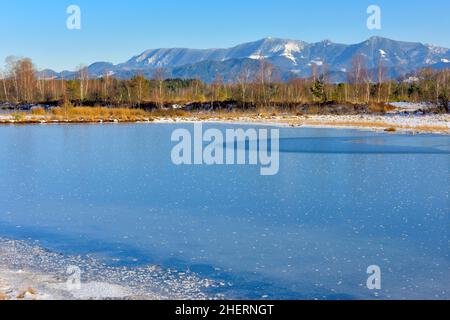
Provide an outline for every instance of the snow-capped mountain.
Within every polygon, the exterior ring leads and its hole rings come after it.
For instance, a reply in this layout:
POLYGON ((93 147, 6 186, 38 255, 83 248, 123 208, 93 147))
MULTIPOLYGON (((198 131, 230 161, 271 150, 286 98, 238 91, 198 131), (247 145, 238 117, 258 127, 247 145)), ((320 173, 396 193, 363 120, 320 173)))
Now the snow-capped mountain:
MULTIPOLYGON (((350 45, 335 43, 328 40, 315 43, 307 43, 302 41, 274 38, 267 38, 254 42, 242 44, 228 49, 194 49, 180 48, 148 50, 123 63, 116 65, 104 62, 95 63, 88 67, 90 77, 100 77, 107 73, 122 78, 128 78, 138 73, 150 77, 156 69, 163 68, 167 77, 198 78, 211 83, 219 73, 227 81, 234 81, 244 68, 250 68, 255 74, 262 58, 274 65, 281 79, 285 80, 294 77, 308 77, 311 73, 311 66, 315 64, 319 68, 326 65, 331 78, 335 81, 346 81, 346 74, 351 68, 352 58, 356 55, 361 55, 366 62, 369 69, 375 69, 381 60, 391 78, 399 77, 423 67, 445 68, 450 66, 450 49, 419 43, 397 41, 379 37, 373 37, 364 42, 350 45)), ((66 78, 75 77, 75 72, 64 72, 59 75, 66 78)))

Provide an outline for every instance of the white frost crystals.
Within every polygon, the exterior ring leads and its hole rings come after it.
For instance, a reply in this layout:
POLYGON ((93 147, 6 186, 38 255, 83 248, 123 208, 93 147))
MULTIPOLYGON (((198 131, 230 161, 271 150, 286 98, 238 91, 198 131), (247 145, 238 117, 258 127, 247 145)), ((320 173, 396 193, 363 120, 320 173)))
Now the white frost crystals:
POLYGON ((66 273, 68 276, 68 278, 66 282, 67 290, 70 291, 80 290, 81 288, 81 270, 78 266, 74 266, 72 265, 67 268, 66 273))
POLYGON ((180 165, 261 165, 260 174, 264 176, 271 176, 276 175, 279 171, 279 129, 269 129, 261 128, 257 130, 253 128, 243 129, 226 129, 225 136, 222 131, 214 128, 203 131, 203 125, 200 123, 194 123, 193 138, 190 131, 186 129, 176 129, 172 134, 171 141, 178 143, 172 148, 171 157, 173 164, 180 165))

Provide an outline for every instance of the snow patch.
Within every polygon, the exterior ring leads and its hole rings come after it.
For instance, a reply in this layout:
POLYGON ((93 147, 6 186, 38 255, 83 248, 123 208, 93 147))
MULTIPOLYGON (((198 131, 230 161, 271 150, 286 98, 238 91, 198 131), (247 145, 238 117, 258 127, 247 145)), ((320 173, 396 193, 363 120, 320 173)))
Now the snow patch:
POLYGON ((299 44, 294 42, 287 42, 284 47, 284 51, 281 55, 292 61, 295 65, 297 65, 297 61, 293 54, 293 53, 297 53, 301 52, 303 48, 301 48, 299 44))
POLYGON ((427 47, 431 52, 433 54, 443 54, 447 52, 448 50, 448 49, 431 44, 428 44, 427 47))
POLYGON ((147 61, 148 64, 153 64, 156 60, 156 55, 153 56, 148 58, 147 61))
POLYGON ((253 54, 249 56, 250 59, 257 60, 265 59, 266 57, 264 55, 258 54, 253 54))

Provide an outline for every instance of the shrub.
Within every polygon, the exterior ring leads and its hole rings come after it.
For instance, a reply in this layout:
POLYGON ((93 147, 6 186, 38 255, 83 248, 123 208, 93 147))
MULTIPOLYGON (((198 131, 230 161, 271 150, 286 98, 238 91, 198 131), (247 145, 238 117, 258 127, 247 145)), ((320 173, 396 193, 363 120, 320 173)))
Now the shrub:
POLYGON ((21 112, 17 113, 13 113, 12 116, 15 121, 20 122, 18 121, 23 121, 24 117, 25 119, 25 114, 21 112))
POLYGON ((368 108, 370 112, 377 113, 386 113, 386 112, 394 110, 395 108, 390 105, 386 103, 381 103, 371 102, 373 103, 369 103, 368 108))
POLYGON ((162 109, 152 110, 151 114, 156 117, 186 117, 190 115, 185 111, 180 109, 168 109, 166 110, 162 109))
POLYGON ((42 116, 46 114, 46 112, 44 108, 40 107, 36 107, 31 110, 31 114, 37 116, 42 116))

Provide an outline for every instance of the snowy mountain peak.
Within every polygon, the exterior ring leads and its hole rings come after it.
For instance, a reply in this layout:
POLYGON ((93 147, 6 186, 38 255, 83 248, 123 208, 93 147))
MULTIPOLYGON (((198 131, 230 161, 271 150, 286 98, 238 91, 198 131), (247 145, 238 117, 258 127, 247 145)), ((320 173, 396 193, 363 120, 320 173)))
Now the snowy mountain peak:
MULTIPOLYGON (((223 78, 232 81, 236 75, 242 72, 241 67, 256 69, 260 67, 258 60, 265 59, 275 67, 282 78, 286 79, 297 76, 308 76, 311 72, 311 67, 315 65, 320 68, 326 65, 331 78, 335 81, 345 81, 347 71, 351 70, 352 60, 357 54, 363 57, 368 68, 374 69, 378 67, 380 60, 387 69, 390 77, 399 77, 423 67, 429 67, 444 68, 449 66, 450 58, 450 49, 418 43, 397 41, 375 36, 363 42, 350 45, 335 43, 329 40, 325 40, 315 43, 311 43, 295 40, 269 37, 252 42, 245 43, 226 49, 208 49, 164 48, 147 50, 125 62, 121 64, 115 65, 108 63, 96 63, 88 67, 90 76, 96 77, 108 74, 123 78, 129 78, 138 73, 151 77, 156 68, 162 67, 170 77, 199 78, 205 81, 212 81, 216 78, 217 74, 221 74, 223 78)), ((65 78, 76 77, 76 73, 64 72, 58 75, 65 78)), ((54 76, 48 69, 44 77, 54 76)))
POLYGON ((334 44, 334 42, 328 39, 325 39, 321 41, 322 44, 327 46, 330 45, 334 44))
POLYGON ((450 49, 448 49, 438 46, 431 44, 426 44, 427 48, 432 52, 430 53, 437 54, 443 54, 449 50, 450 49))
POLYGON ((298 65, 297 60, 295 54, 300 53, 304 49, 304 45, 298 42, 290 41, 284 45, 284 50, 281 56, 283 56, 292 61, 295 66, 298 65))

